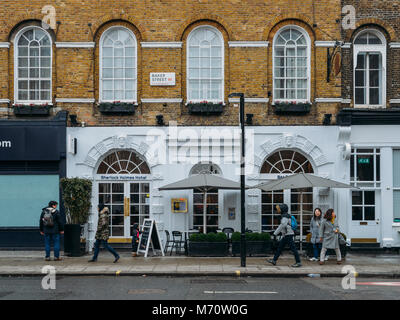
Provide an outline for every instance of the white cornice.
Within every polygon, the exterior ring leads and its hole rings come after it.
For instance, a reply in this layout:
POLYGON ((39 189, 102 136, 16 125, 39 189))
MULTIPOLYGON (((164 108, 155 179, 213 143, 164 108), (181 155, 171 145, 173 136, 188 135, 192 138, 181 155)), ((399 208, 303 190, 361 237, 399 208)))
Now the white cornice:
POLYGON ((316 97, 315 102, 320 103, 342 103, 343 101, 343 99, 341 98, 317 98, 316 97))
POLYGON ((389 42, 389 47, 395 49, 400 49, 400 42, 391 42, 390 44, 389 42))
POLYGON ((315 41, 315 46, 318 47, 335 47, 336 41, 315 41))
POLYGON ((390 102, 390 104, 400 104, 400 99, 391 99, 390 102))
MULTIPOLYGON (((269 102, 269 98, 246 98, 245 96, 245 102, 252 103, 267 103, 269 102)), ((227 100, 231 103, 238 103, 240 102, 240 98, 230 98, 227 100)))
POLYGON ((0 103, 10 103, 10 100, 8 99, 0 99, 0 103))
POLYGON ((351 99, 342 99, 342 103, 345 104, 351 104, 351 99))
POLYGON ((228 41, 229 47, 267 47, 269 46, 269 42, 267 41, 228 41))
POLYGON ((0 48, 9 48, 10 47, 10 43, 8 42, 0 42, 0 48))
POLYGON ((59 48, 94 48, 95 46, 95 42, 55 42, 56 47, 59 48))
POLYGON ((342 45, 342 49, 350 49, 351 47, 351 43, 345 43, 342 45))
POLYGON ((95 99, 87 98, 56 98, 56 102, 59 103, 94 103, 95 101, 95 99))
POLYGON ((141 42, 142 49, 143 48, 182 48, 182 42, 141 42))
POLYGON ((140 100, 142 101, 140 102, 145 103, 180 103, 182 102, 182 98, 144 98, 140 100))

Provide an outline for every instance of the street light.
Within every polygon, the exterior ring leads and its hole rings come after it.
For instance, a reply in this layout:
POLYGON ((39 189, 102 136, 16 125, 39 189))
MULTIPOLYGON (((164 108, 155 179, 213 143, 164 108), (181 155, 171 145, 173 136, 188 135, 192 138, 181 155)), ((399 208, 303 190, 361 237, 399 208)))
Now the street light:
POLYGON ((246 253, 245 230, 245 224, 246 226, 245 217, 245 132, 244 109, 244 93, 232 93, 228 96, 229 98, 236 97, 240 97, 240 114, 241 136, 241 157, 240 159, 241 177, 240 181, 241 183, 241 231, 240 245, 241 251, 240 249, 241 261, 241 267, 246 267, 246 253))

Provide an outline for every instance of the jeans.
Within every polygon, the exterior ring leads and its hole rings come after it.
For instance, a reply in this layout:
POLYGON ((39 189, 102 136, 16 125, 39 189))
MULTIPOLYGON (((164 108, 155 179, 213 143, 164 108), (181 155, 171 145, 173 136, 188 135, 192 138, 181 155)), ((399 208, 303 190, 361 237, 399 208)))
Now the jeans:
POLYGON ((110 246, 108 244, 106 240, 101 240, 97 239, 94 245, 94 253, 93 260, 97 260, 98 254, 99 254, 100 246, 102 243, 104 247, 104 248, 108 250, 109 252, 113 254, 116 259, 119 256, 117 252, 110 246))
POLYGON ((277 261, 282 252, 282 251, 285 247, 287 243, 288 244, 290 249, 293 253, 295 257, 296 263, 300 263, 301 262, 300 259, 298 252, 295 246, 294 239, 294 235, 287 235, 280 240, 277 250, 273 259, 275 261, 277 261))
POLYGON ((317 243, 313 244, 313 246, 314 258, 319 259, 322 246, 322 243, 317 243))
POLYGON ((50 258, 51 243, 53 240, 54 250, 54 256, 55 258, 59 258, 60 252, 60 234, 46 234, 44 235, 45 239, 45 246, 46 258, 50 258))

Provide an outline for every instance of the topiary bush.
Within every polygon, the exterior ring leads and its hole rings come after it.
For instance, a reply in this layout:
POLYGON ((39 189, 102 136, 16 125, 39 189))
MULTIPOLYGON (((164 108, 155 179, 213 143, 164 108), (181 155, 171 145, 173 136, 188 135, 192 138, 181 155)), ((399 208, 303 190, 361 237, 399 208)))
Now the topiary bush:
POLYGON ((222 233, 211 233, 205 234, 201 233, 197 234, 193 234, 189 237, 189 241, 192 242, 227 242, 227 238, 226 234, 221 232, 222 233))
MULTIPOLYGON (((269 233, 261 233, 254 232, 250 233, 246 233, 245 236, 246 241, 267 241, 267 242, 271 241, 271 237, 269 233)), ((234 232, 232 235, 232 242, 240 242, 241 233, 239 232, 234 232)))

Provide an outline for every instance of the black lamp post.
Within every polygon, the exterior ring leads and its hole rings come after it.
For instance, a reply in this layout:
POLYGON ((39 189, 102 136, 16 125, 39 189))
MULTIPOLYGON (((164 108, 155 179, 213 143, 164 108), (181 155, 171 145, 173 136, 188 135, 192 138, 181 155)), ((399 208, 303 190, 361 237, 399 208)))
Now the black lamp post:
POLYGON ((240 161, 241 173, 241 180, 240 178, 241 186, 241 234, 240 243, 241 267, 246 267, 246 253, 245 230, 245 224, 246 226, 245 217, 245 131, 244 94, 242 93, 233 93, 228 95, 231 97, 240 97, 240 114, 241 136, 241 157, 240 161))

